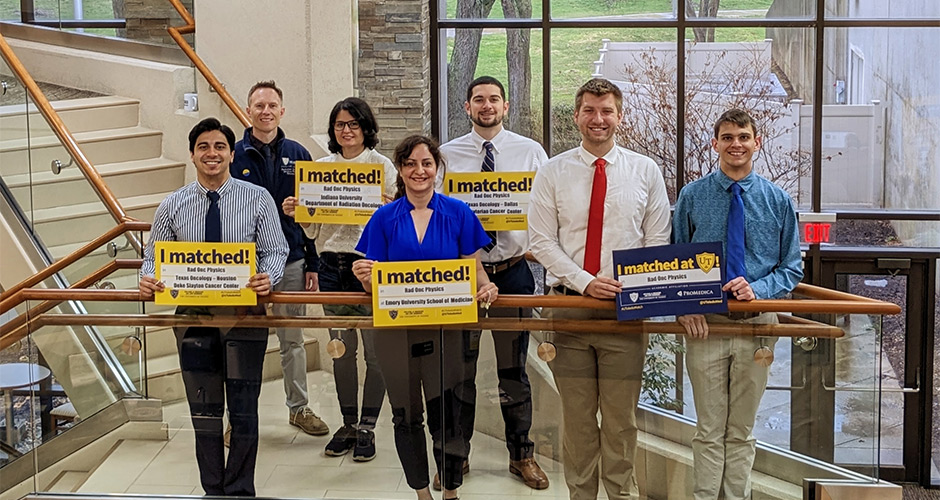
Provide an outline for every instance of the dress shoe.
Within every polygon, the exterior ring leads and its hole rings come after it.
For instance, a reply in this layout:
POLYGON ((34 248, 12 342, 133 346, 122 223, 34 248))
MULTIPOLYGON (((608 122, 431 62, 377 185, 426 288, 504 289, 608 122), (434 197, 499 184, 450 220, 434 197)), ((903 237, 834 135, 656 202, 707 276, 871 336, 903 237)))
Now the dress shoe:
MULTIPOLYGON (((442 489, 439 473, 436 473, 433 479, 432 488, 437 491, 441 491, 442 489)), ((462 472, 465 477, 470 471, 469 461, 465 460, 463 464, 463 468, 462 472)))
POLYGON ((539 490, 548 488, 549 484, 549 480, 543 471, 533 458, 525 458, 521 460, 510 460, 509 471, 523 480, 525 484, 531 488, 539 490))

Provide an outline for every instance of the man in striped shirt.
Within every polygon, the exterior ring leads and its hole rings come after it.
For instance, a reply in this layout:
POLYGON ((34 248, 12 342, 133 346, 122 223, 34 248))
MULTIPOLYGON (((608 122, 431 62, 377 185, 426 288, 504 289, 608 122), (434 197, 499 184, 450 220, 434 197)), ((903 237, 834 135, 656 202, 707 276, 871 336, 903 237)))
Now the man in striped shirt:
MULTIPOLYGON (((254 475, 258 444, 258 400, 260 393, 263 360, 266 346, 267 328, 228 327, 174 327, 180 356, 180 366, 193 420, 196 454, 202 485, 207 495, 232 495, 255 496, 254 475), (227 462, 224 455, 222 418, 227 400, 233 437, 227 462)), ((139 289, 143 301, 166 288, 155 279, 154 244, 159 241, 192 241, 248 242, 256 244, 257 273, 250 278, 246 286, 262 296, 267 295, 282 277, 288 251, 273 199, 265 189, 230 177, 229 166, 232 160, 235 137, 231 129, 214 118, 207 118, 198 123, 188 135, 191 158, 196 168, 197 180, 171 194, 158 207, 144 254, 139 289), (206 215, 217 210, 218 216, 213 223, 206 215)), ((201 307, 179 306, 176 314, 227 315, 264 315, 264 307, 201 307)))

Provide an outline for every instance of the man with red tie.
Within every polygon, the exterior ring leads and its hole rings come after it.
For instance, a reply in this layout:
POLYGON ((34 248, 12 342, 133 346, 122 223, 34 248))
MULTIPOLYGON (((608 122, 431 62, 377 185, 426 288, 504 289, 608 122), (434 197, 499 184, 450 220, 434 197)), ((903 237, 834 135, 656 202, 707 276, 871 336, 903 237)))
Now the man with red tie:
MULTIPOLYGON (((530 250, 546 269, 552 294, 589 296, 612 301, 622 288, 613 276, 612 250, 668 245, 670 237, 669 202, 661 171, 652 159, 615 145, 615 133, 622 120, 622 92, 606 79, 594 78, 583 85, 576 94, 574 118, 582 138, 582 144, 549 160, 537 173, 532 190, 529 212, 530 250)), ((558 331, 554 336, 558 356, 550 363, 562 403, 564 422, 564 455, 565 477, 571 500, 596 499, 599 475, 610 499, 622 500, 639 498, 634 468, 637 434, 635 414, 648 338, 644 335, 613 335, 604 332, 576 333, 558 331), (598 409, 601 413, 600 427, 597 418, 598 409)), ((605 310, 552 309, 552 317, 562 319, 617 319, 613 303, 605 310)))

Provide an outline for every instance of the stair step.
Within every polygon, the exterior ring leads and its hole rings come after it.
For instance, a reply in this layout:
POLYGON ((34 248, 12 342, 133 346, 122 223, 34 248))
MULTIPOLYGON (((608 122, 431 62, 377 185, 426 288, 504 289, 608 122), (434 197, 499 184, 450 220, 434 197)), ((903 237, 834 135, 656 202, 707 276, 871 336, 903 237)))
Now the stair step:
MULTIPOLYGON (((138 126, 139 122, 139 100, 115 96, 96 97, 53 101, 49 103, 72 134, 90 131, 138 126)), ((34 105, 19 104, 0 107, 0 129, 5 140, 14 139, 22 139, 28 136, 34 138, 53 135, 52 130, 34 105)))
MULTIPOLYGON (((74 133, 74 138, 89 161, 94 165, 159 157, 162 153, 162 133, 145 127, 134 126, 120 128, 74 133)), ((35 173, 50 171, 52 160, 58 160, 67 165, 70 157, 55 135, 33 139, 3 139, 0 143, 0 164, 4 164, 4 175, 35 173)))
POLYGON ((49 487, 47 491, 50 493, 71 493, 76 491, 87 478, 88 474, 86 471, 70 471, 72 470, 62 472, 49 487))
MULTIPOLYGON (((100 201, 86 203, 34 210, 32 219, 34 228, 46 247, 63 245, 80 241, 88 241, 104 233, 117 224, 100 201)), ((160 202, 168 196, 169 192, 135 196, 121 199, 121 204, 129 216, 142 220, 152 220, 156 209, 160 202)))
POLYGON ((127 490, 150 463, 167 445, 167 441, 159 441, 139 439, 126 439, 119 443, 108 456, 89 476, 77 491, 81 493, 122 492, 127 490))
MULTIPOLYGON (((78 168, 69 168, 56 175, 49 169, 27 174, 4 175, 4 180, 21 205, 28 205, 34 210, 92 201, 98 198, 91 185, 78 168), (26 199, 32 199, 28 204, 22 201, 26 199)), ((113 194, 119 198, 136 196, 154 192, 171 192, 185 184, 185 163, 161 157, 155 157, 122 162, 94 165, 113 194)))

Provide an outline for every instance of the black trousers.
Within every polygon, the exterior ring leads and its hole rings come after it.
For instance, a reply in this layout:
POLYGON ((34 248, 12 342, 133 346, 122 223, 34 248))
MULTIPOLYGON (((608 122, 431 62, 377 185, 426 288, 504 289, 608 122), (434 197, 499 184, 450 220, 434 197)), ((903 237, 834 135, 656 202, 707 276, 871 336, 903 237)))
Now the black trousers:
MULTIPOLYGON (((529 437, 532 421, 532 402, 530 384, 526 371, 527 353, 529 342, 529 331, 494 331, 492 333, 496 358, 500 405, 505 427, 505 441, 512 461, 530 458, 534 455, 534 444, 529 437)), ((489 276, 490 280, 498 286, 500 293, 533 295, 535 288, 533 274, 524 259, 507 269, 489 276)), ((488 310, 488 317, 530 318, 533 311, 529 308, 494 308, 488 310)), ((462 431, 468 441, 473 433, 475 412, 467 412, 461 420, 462 431)), ((476 358, 472 362, 471 392, 475 403, 476 389, 474 380, 476 375, 476 358)))
POLYGON ((392 410, 396 448, 409 486, 417 490, 429 486, 429 467, 423 420, 425 402, 427 407, 428 428, 432 437, 434 458, 445 489, 455 489, 462 484, 462 463, 468 458, 469 436, 465 437, 459 422, 475 410, 472 379, 472 361, 477 357, 478 335, 475 343, 470 332, 459 330, 382 330, 375 331, 375 345, 392 410))
MULTIPOLYGON (((347 347, 344 355, 333 360, 333 372, 337 395, 344 424, 359 425, 360 429, 374 430, 385 396, 385 382, 375 354, 374 341, 374 330, 337 329, 331 328, 329 332, 332 339, 341 338, 347 347), (363 389, 361 417, 359 407, 359 372, 357 358, 360 332, 362 340, 363 353, 366 365, 363 389)), ((352 264, 363 257, 356 254, 328 252, 322 252, 319 258, 319 290, 326 292, 364 292, 362 285, 352 272, 352 264)), ((333 316, 371 316, 371 307, 363 305, 323 305, 324 313, 333 316)))
MULTIPOLYGON (((255 496, 254 475, 258 446, 258 401, 261 389, 262 369, 268 330, 264 328, 249 328, 179 327, 174 329, 177 339, 182 375, 194 427, 196 456, 202 486, 206 495, 255 496), (223 441, 223 414, 227 402, 232 430, 231 445, 226 462, 223 441)), ((199 307, 179 307, 176 314, 249 315, 264 315, 264 307, 199 307)))

